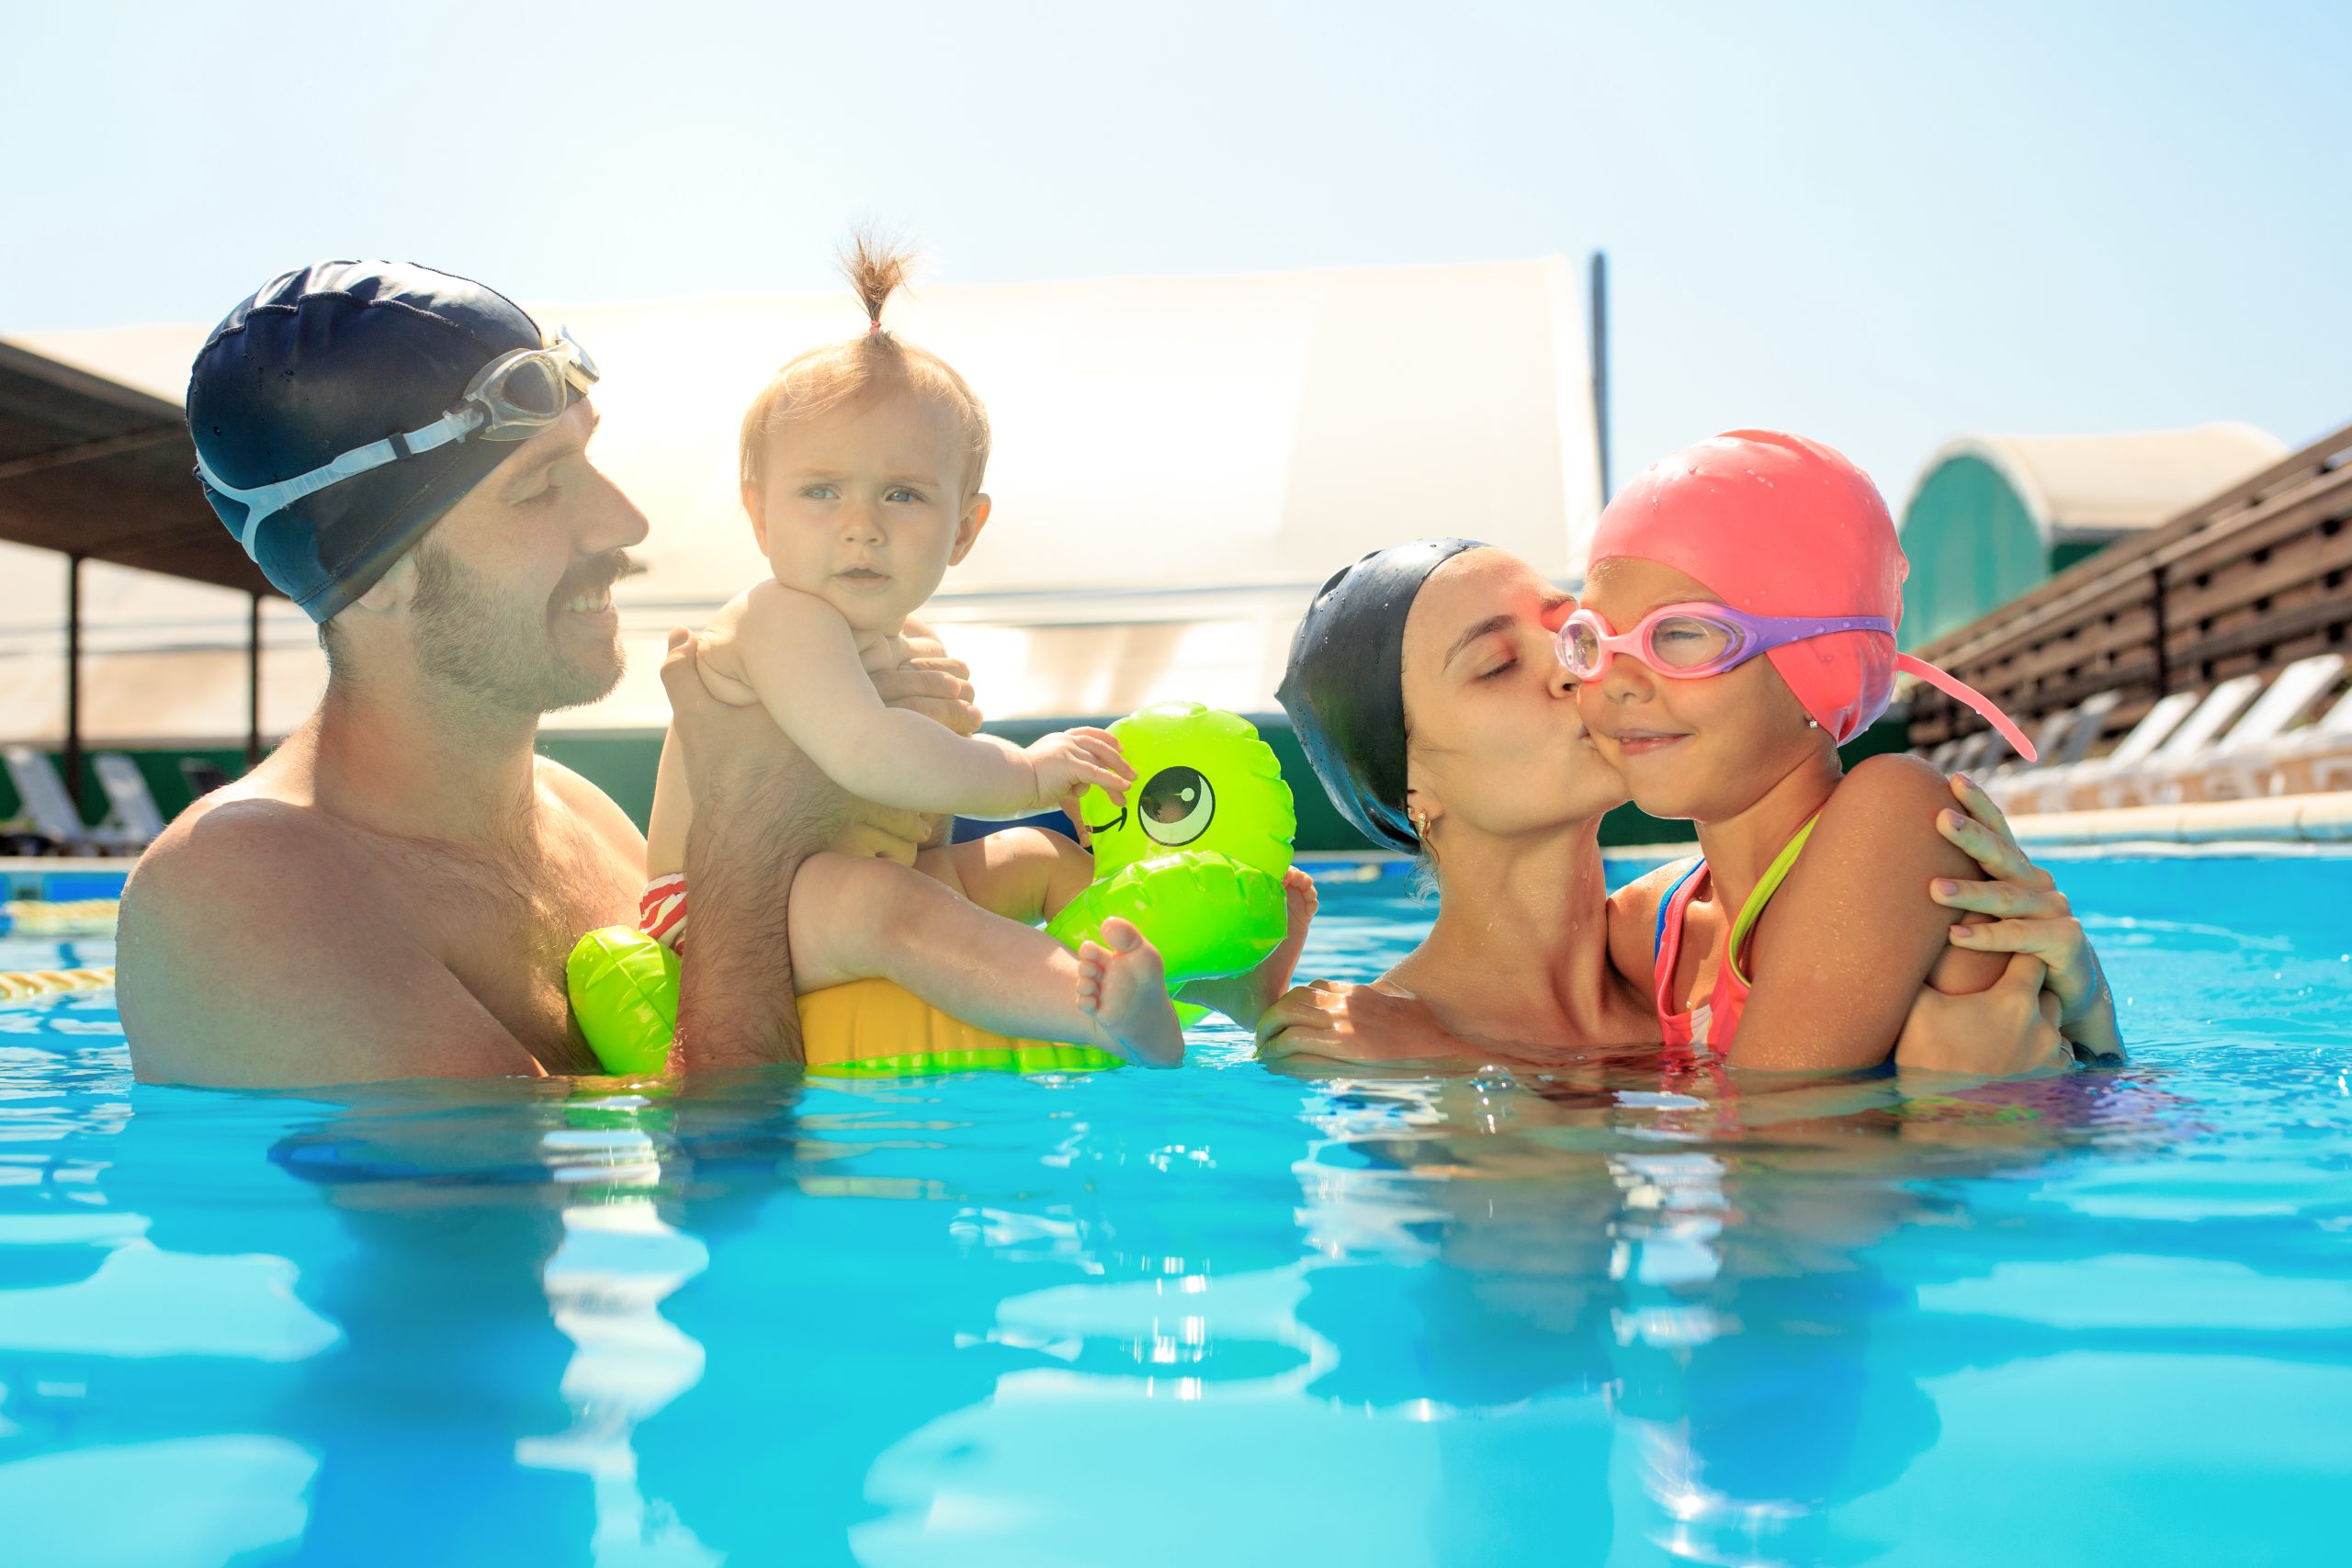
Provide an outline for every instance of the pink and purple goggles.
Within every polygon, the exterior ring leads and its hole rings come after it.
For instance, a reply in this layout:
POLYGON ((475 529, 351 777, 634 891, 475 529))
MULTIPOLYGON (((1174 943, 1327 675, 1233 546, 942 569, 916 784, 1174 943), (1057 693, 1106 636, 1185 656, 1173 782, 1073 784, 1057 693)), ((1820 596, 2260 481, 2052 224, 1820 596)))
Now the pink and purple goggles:
POLYGON ((1773 649, 1814 637, 1851 630, 1893 635, 1894 626, 1883 616, 1826 617, 1755 615, 1718 603, 1690 602, 1665 605, 1652 612, 1630 631, 1615 635, 1595 611, 1581 607, 1568 617, 1556 636, 1559 657, 1576 681, 1588 682, 1599 679, 1615 654, 1629 651, 1659 675, 1679 680, 1718 675, 1773 649))
MULTIPOLYGON (((1874 616, 1815 617, 1756 615, 1718 603, 1689 602, 1665 605, 1650 613, 1629 632, 1614 634, 1596 612, 1581 606, 1568 617, 1555 636, 1559 658, 1576 682, 1596 682, 1617 653, 1632 653, 1657 675, 1672 679, 1693 679, 1720 674, 1778 647, 1839 632, 1875 632, 1892 637, 1895 627, 1888 618, 1874 616)), ((1935 666, 1906 654, 1896 655, 1894 670, 1915 675, 1970 706, 1992 724, 2028 762, 2038 760, 2034 746, 1999 707, 1973 688, 1935 666)))

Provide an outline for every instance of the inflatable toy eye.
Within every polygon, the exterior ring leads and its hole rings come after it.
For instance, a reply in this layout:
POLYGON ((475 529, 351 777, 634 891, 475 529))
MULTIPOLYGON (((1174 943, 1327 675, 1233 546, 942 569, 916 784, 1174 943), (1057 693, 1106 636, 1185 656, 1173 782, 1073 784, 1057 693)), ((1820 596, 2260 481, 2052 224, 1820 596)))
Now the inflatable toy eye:
POLYGON ((1215 794, 1207 779, 1194 768, 1180 766, 1159 771, 1143 786, 1138 796, 1138 822, 1147 835, 1159 845, 1174 847, 1193 842, 1207 830, 1215 812, 1215 794))

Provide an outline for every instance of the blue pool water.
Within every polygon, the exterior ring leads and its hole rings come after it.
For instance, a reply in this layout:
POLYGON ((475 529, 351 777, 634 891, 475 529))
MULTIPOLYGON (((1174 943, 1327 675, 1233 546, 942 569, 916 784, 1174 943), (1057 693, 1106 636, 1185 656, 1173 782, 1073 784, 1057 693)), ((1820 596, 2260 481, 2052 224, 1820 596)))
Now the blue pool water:
MULTIPOLYGON (((1886 1089, 1740 1096, 1628 1056, 1552 1080, 1276 1077, 1230 1031, 1201 1030, 1187 1072, 824 1085, 772 1076, 671 1100, 519 1081, 286 1097, 136 1087, 105 995, 0 1010, 0 1561, 7 1563, 861 1564, 2245 1563, 2341 1561, 2352 1486, 2352 861, 2068 862, 2061 873, 2107 955, 2138 1056, 2129 1067, 1903 1103, 1886 1089)), ((1406 948, 1426 918, 1391 882, 1329 886, 1307 969, 1366 978, 1406 948)), ((0 969, 59 963, 57 944, 6 941, 0 969)))

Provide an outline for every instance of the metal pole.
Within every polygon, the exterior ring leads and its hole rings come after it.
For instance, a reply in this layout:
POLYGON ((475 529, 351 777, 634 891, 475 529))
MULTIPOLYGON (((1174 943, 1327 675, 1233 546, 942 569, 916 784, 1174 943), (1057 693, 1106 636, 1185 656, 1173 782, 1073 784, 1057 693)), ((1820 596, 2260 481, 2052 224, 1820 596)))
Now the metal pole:
POLYGON ((257 765, 262 757, 261 655, 262 596, 258 592, 252 593, 249 610, 248 695, 249 722, 246 741, 246 764, 248 771, 257 765))
POLYGON ((78 813, 83 804, 83 756, 80 682, 81 636, 81 572, 83 556, 70 552, 66 601, 66 727, 64 758, 65 781, 70 798, 78 813))
POLYGON ((1608 330, 1605 254, 1597 250, 1590 256, 1589 324, 1591 388, 1600 498, 1605 505, 1612 494, 1608 383, 1608 330))

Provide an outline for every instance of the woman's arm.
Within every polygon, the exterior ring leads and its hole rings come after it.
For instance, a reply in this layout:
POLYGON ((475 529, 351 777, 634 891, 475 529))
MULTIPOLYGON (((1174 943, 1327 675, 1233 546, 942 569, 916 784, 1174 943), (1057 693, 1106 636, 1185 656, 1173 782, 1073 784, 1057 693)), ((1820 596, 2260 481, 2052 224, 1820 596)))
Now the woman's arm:
POLYGON ((1949 914, 1927 895, 1933 878, 1967 879, 1979 875, 1976 865, 1935 829, 1936 814, 1949 799, 1944 777, 1917 758, 1881 756, 1866 759, 1846 777, 1821 813, 1806 849, 1758 928, 1747 967, 1754 985, 1726 1059, 1734 1066, 1781 1070, 1849 1070, 1885 1062, 1921 987, 1932 971, 1948 996, 1983 990, 1996 983, 2007 965, 2002 956, 1951 947, 1949 914))
POLYGON ((1979 952, 2034 955, 2047 966, 2047 987, 2058 1003, 2057 1026, 2070 1042, 2098 1058, 2121 1058, 2125 1052, 2112 995, 2096 952, 2051 873, 2032 862, 2018 844, 2001 809, 1969 777, 1955 774, 1949 784, 1962 809, 1939 813, 1938 831, 1978 863, 1989 881, 1937 878, 1929 896, 1945 908, 1993 916, 1989 922, 1953 925, 1949 935, 1953 945, 1979 952))

